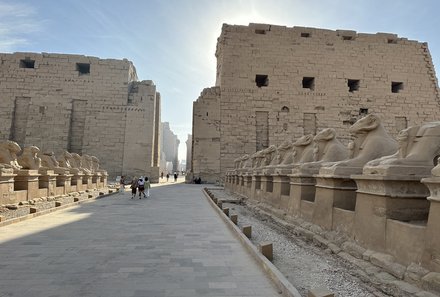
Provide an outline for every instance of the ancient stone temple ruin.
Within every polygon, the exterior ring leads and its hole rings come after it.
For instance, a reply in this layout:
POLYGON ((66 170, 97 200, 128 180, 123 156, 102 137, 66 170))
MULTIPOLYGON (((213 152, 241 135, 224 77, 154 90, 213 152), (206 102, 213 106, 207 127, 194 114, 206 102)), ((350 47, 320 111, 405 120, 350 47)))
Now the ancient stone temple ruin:
POLYGON ((52 152, 57 155, 65 151, 77 154, 98 156, 103 167, 107 170, 111 179, 119 175, 145 175, 150 177, 153 182, 158 180, 160 155, 159 138, 160 110, 160 95, 152 81, 138 81, 135 66, 128 60, 101 59, 87 56, 60 54, 15 53, 13 54, 0 54, 0 140, 13 140, 23 147, 36 146, 44 153, 52 152))
POLYGON ((440 162, 440 122, 428 122, 402 129, 394 140, 381 117, 375 114, 369 114, 356 122, 345 131, 354 139, 344 148, 338 140, 339 136, 334 129, 324 129, 315 136, 305 135, 293 142, 287 141, 280 145, 263 149, 251 155, 247 154, 235 159, 235 168, 227 172, 225 186, 232 191, 248 197, 250 202, 278 217, 291 222, 309 222, 309 232, 323 237, 322 243, 336 253, 343 251, 380 267, 397 278, 439 292, 439 288, 436 284, 440 278, 440 245, 438 226, 440 215, 440 162))
POLYGON ((205 89, 194 103, 193 114, 193 143, 192 172, 195 177, 200 176, 203 182, 221 181, 227 170, 234 167, 233 160, 246 154, 250 155, 272 145, 279 146, 286 140, 294 142, 304 135, 314 135, 326 128, 331 128, 342 144, 347 145, 350 140, 348 128, 359 119, 368 114, 373 113, 381 117, 383 126, 391 136, 396 136, 402 129, 436 120, 438 113, 439 95, 435 73, 427 44, 385 33, 367 34, 343 30, 329 30, 299 27, 289 27, 260 24, 251 24, 247 26, 228 25, 224 24, 217 45, 217 67, 216 86, 205 89))

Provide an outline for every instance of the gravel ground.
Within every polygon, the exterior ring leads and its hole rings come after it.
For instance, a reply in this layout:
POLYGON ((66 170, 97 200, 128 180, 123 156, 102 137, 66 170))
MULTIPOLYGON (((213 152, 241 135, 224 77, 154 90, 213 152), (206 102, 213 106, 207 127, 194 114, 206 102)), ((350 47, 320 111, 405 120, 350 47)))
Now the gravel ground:
POLYGON ((258 213, 245 205, 227 203, 223 203, 224 207, 229 207, 231 212, 238 214, 239 227, 246 225, 252 225, 252 237, 251 241, 257 246, 260 242, 268 241, 273 243, 274 255, 273 263, 298 290, 302 296, 307 296, 308 289, 317 288, 325 288, 341 297, 392 296, 383 293, 369 284, 364 282, 357 277, 354 271, 356 270, 351 264, 334 255, 327 252, 311 244, 306 242, 290 233, 287 229, 277 224, 271 219, 258 213))

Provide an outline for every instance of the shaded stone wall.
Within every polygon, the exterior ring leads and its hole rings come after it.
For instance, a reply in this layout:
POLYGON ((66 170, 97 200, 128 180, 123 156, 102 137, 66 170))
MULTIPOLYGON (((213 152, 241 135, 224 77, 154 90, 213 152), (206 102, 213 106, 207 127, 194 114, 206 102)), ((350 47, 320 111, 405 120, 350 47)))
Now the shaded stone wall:
POLYGON ((155 141, 156 135, 155 115, 159 104, 159 97, 154 84, 150 81, 144 81, 140 82, 130 82, 129 105, 126 112, 125 141, 123 167, 124 174, 129 174, 135 176, 148 176, 153 182, 157 182, 159 177, 158 155, 155 155, 155 152, 158 148, 155 141))
POLYGON ((192 170, 191 166, 192 150, 192 135, 190 134, 188 134, 188 137, 186 142, 186 149, 187 147, 186 154, 186 170, 187 172, 191 172, 192 170))
POLYGON ((191 178, 195 178, 200 177, 203 182, 213 183, 218 181, 220 173, 220 140, 221 136, 220 131, 220 88, 216 87, 204 89, 199 98, 193 104, 193 127, 192 150, 192 174, 191 178))
MULTIPOLYGON (((125 155, 137 156, 138 152, 131 146, 126 144, 126 129, 128 114, 136 111, 137 117, 143 119, 145 127, 154 127, 154 121, 151 115, 158 112, 154 109, 156 103, 155 86, 150 82, 138 82, 135 68, 129 60, 102 59, 80 55, 23 53, 0 54, 0 140, 10 139, 16 141, 22 146, 36 145, 43 151, 53 151, 57 154, 67 150, 81 154, 99 155, 102 167, 108 170, 110 180, 118 175, 126 174, 130 175, 133 168, 124 164, 125 155), (141 97, 145 96, 145 101, 137 100, 131 87, 137 83, 141 85, 141 97), (147 93, 151 96, 146 100, 147 93)), ((152 140, 144 139, 145 143, 149 142, 149 151, 142 151, 143 156, 147 155, 150 163, 152 153, 151 148, 152 140)), ((149 174, 150 167, 146 166, 142 170, 149 174)), ((149 135, 144 138, 153 139, 149 135)))
MULTIPOLYGON (((261 24, 251 24, 247 26, 225 25, 217 43, 217 73, 216 86, 222 91, 219 98, 220 122, 220 153, 208 153, 206 164, 215 162, 220 159, 217 170, 222 177, 226 171, 232 168, 234 159, 245 154, 250 154, 268 145, 279 145, 285 140, 294 140, 306 133, 315 133, 324 128, 334 128, 345 145, 349 139, 347 128, 364 114, 375 113, 383 118, 384 126, 395 136, 400 129, 436 119, 439 108, 437 80, 427 44, 401 38, 394 34, 366 34, 350 31, 278 26, 261 24), (267 113, 267 126, 262 118, 267 113)), ((198 139, 200 134, 207 134, 198 125, 194 127, 193 138, 198 139)), ((193 152, 199 150, 198 143, 194 142, 193 152)))

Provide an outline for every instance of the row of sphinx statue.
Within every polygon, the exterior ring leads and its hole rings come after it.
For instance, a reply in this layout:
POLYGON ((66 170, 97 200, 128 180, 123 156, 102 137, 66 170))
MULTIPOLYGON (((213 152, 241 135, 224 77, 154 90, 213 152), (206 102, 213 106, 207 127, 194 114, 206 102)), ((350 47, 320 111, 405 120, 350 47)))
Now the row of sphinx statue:
POLYGON ((311 134, 302 136, 294 142, 286 141, 279 146, 272 145, 251 155, 244 155, 234 160, 235 169, 227 171, 227 175, 256 173, 263 174, 324 174, 343 175, 358 174, 381 175, 429 175, 440 176, 440 165, 433 168, 438 163, 437 159, 440 155, 440 122, 432 122, 419 126, 413 126, 399 132, 397 138, 393 139, 386 131, 378 115, 370 114, 360 119, 349 128, 352 139, 346 146, 337 139, 335 129, 330 128, 324 129, 315 136, 311 134))
POLYGON ((28 170, 39 170, 44 169, 49 170, 53 170, 57 173, 63 173, 67 170, 72 174, 94 174, 99 173, 106 174, 106 171, 99 168, 99 158, 85 154, 81 156, 78 154, 65 151, 57 157, 55 156, 54 152, 43 152, 36 146, 27 146, 22 149, 18 143, 8 140, 9 141, 0 142, 0 168, 9 168, 15 170, 27 169, 28 170))

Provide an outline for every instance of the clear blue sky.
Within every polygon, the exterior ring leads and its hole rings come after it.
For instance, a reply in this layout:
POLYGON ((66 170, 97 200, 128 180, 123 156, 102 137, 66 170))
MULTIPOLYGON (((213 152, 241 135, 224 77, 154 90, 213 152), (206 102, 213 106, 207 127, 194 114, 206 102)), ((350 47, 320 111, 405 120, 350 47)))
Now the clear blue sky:
POLYGON ((140 80, 153 80, 162 96, 162 121, 169 121, 172 129, 180 138, 179 159, 185 159, 187 133, 191 135, 192 111, 192 102, 197 99, 203 88, 214 86, 216 65, 215 54, 216 39, 220 34, 222 23, 247 25, 251 23, 266 23, 289 26, 303 26, 333 29, 344 29, 367 33, 386 32, 428 43, 435 66, 440 65, 440 16, 440 1, 429 0, 327 0, 234 0, 124 0, 0 0, 0 52, 13 52, 18 51, 81 54, 103 58, 126 58, 134 63, 140 80))

